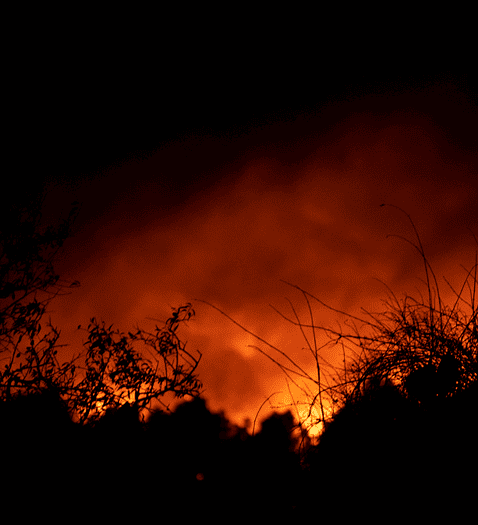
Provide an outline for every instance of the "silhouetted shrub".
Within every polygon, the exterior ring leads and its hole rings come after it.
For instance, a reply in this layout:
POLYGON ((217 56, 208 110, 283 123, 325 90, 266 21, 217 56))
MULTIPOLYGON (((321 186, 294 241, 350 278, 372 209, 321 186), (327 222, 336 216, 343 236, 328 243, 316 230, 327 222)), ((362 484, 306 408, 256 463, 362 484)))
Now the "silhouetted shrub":
POLYGON ((2 452, 2 478, 4 502, 22 501, 27 509, 51 507, 51 512, 58 510, 54 502, 57 497, 59 502, 65 497, 71 497, 70 489, 79 472, 74 472, 77 464, 76 454, 78 443, 75 424, 70 420, 67 408, 55 392, 45 391, 26 396, 20 395, 9 401, 1 401, 0 406, 0 448, 2 452))
POLYGON ((310 315, 308 322, 301 321, 291 301, 291 317, 279 314, 300 329, 313 358, 312 370, 296 362, 283 351, 249 331, 216 307, 210 305, 268 347, 254 347, 284 371, 286 379, 304 394, 309 408, 306 419, 309 425, 322 425, 319 441, 305 456, 303 464, 311 501, 321 499, 337 510, 351 509, 347 518, 368 518, 397 507, 410 517, 417 508, 430 511, 445 502, 456 509, 459 501, 458 491, 466 492, 469 477, 465 473, 467 464, 476 467, 476 432, 472 427, 476 420, 476 387, 478 383, 477 262, 466 272, 463 284, 457 291, 445 280, 455 298, 449 306, 444 303, 438 281, 426 257, 420 238, 411 218, 407 215, 416 236, 416 243, 410 243, 418 252, 424 264, 425 294, 416 298, 406 295, 399 299, 391 290, 382 312, 365 312, 362 318, 331 307, 298 286, 288 283, 303 295, 310 315), (318 325, 312 309, 312 300, 346 320, 337 328, 318 325), (336 347, 343 355, 343 367, 331 365, 320 353, 325 347, 336 347), (319 345, 319 333, 328 341, 319 345))
POLYGON ((146 425, 146 437, 151 459, 149 463, 151 470, 157 473, 157 488, 160 493, 166 492, 170 501, 178 497, 178 486, 187 491, 187 499, 203 511, 226 509, 228 514, 238 507, 242 512, 254 514, 268 507, 270 512, 280 509, 284 512, 293 509, 300 472, 299 460, 290 436, 290 427, 294 424, 290 413, 273 415, 263 423, 261 431, 254 436, 249 435, 245 429, 231 424, 222 413, 210 413, 203 398, 197 398, 191 401, 180 404, 173 413, 156 412, 151 415, 146 425), (159 453, 165 450, 169 453, 159 453))

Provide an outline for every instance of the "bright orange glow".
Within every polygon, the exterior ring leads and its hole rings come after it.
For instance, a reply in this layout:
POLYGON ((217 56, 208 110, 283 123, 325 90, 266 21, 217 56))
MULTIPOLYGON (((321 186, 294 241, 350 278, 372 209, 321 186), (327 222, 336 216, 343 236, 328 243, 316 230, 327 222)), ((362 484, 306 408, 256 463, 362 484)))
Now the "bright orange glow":
MULTIPOLYGON (((314 360, 300 331, 268 306, 273 306, 289 317, 294 316, 286 297, 290 299, 303 323, 309 320, 309 310, 300 293, 283 283, 281 279, 298 285, 338 309, 357 315, 362 307, 379 312, 387 289, 375 279, 380 279, 398 294, 413 293, 422 274, 422 261, 408 244, 386 236, 394 233, 412 239, 414 235, 400 213, 378 206, 384 202, 402 207, 412 216, 437 275, 462 283, 460 264, 471 265, 476 247, 467 227, 478 235, 476 153, 463 141, 463 132, 454 121, 445 129, 443 107, 449 115, 475 110, 468 101, 440 92, 435 95, 399 96, 384 110, 385 101, 365 99, 328 108, 298 131, 293 124, 275 124, 234 139, 204 137, 199 146, 192 142, 164 148, 144 161, 133 161, 112 169, 110 174, 95 182, 86 181, 74 196, 84 203, 75 237, 66 243, 66 251, 58 270, 64 278, 78 279, 82 286, 69 297, 57 298, 51 307, 53 320, 62 330, 62 337, 76 347, 85 335, 75 329, 94 315, 126 332, 136 325, 151 327, 147 318, 166 319, 173 308, 191 301, 197 315, 179 330, 191 351, 199 350, 204 354, 198 370, 211 411, 223 410, 236 424, 253 421, 264 400, 259 420, 278 407, 287 407, 305 417, 304 397, 296 387, 288 388, 283 373, 252 346, 258 346, 275 357, 275 352, 198 299, 212 303, 249 330, 285 353, 312 375, 316 373, 314 360), (209 183, 187 194, 188 173, 175 173, 183 151, 190 156, 189 167, 198 181, 207 175, 209 183), (171 204, 161 182, 167 173, 174 173, 184 193, 171 204), (108 200, 108 184, 116 187, 113 200, 108 200)), ((337 327, 340 317, 313 303, 314 322, 337 327)), ((320 354, 334 365, 342 365, 342 348, 327 347, 320 354)), ((321 334, 316 345, 323 346, 327 339, 321 334)), ((307 339, 313 344, 312 331, 306 331, 307 339)), ((321 429, 316 424, 310 431, 314 435, 321 429)))

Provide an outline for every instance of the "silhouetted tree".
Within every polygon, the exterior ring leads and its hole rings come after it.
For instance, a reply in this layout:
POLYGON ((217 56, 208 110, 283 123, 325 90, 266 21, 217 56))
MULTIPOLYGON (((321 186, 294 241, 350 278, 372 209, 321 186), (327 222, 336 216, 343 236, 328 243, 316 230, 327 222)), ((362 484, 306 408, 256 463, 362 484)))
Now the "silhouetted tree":
POLYGON ((5 203, 0 212, 0 446, 3 454, 1 490, 6 508, 22 509, 24 518, 41 519, 43 512, 46 520, 68 512, 88 519, 102 510, 108 519, 124 518, 124 514, 138 509, 148 492, 143 485, 152 475, 141 455, 146 440, 141 416, 155 398, 159 403, 166 392, 179 397, 197 395, 202 387, 195 372, 201 356, 192 355, 178 337, 177 328, 195 314, 189 304, 175 309, 165 323, 150 332, 139 328, 125 334, 93 318, 86 329, 87 337, 83 348, 69 360, 61 351, 60 332, 46 317, 47 309, 56 295, 66 293, 79 284, 63 282, 54 269, 55 258, 69 234, 79 207, 75 204, 68 218, 57 227, 45 226, 42 219, 42 199, 34 194, 20 206, 5 203))
POLYGON ((126 403, 131 403, 139 413, 148 407, 153 399, 160 400, 164 394, 170 392, 179 397, 198 394, 201 388, 196 372, 201 355, 195 356, 187 351, 177 334, 177 327, 195 315, 190 304, 174 309, 171 316, 161 328, 157 326, 151 333, 140 328, 125 334, 92 318, 87 330, 88 336, 84 349, 69 359, 60 359, 58 352, 63 345, 59 344, 60 331, 44 318, 48 306, 56 295, 68 292, 68 288, 80 283, 63 283, 54 269, 55 258, 70 232, 74 220, 79 211, 76 202, 68 218, 56 228, 42 224, 42 206, 44 199, 34 197, 22 206, 12 206, 2 210, 0 231, 0 400, 7 401, 19 395, 48 391, 53 392, 66 402, 71 415, 83 423, 87 420, 97 420, 109 409, 114 410, 126 403))
POLYGON ((125 334, 99 323, 94 317, 88 327, 88 338, 85 344, 86 349, 83 379, 72 387, 69 402, 75 412, 82 421, 100 418, 105 410, 118 408, 125 403, 131 403, 140 412, 148 408, 152 400, 161 401, 162 396, 170 392, 179 397, 199 395, 201 384, 196 373, 201 354, 197 357, 187 351, 176 332, 180 324, 190 319, 194 314, 190 304, 174 309, 172 315, 161 328, 156 325, 155 330, 151 333, 139 328, 135 331, 125 334))
POLYGON ((58 366, 55 353, 59 332, 47 321, 42 332, 40 323, 43 319, 47 306, 56 295, 68 292, 69 288, 77 286, 77 282, 69 283, 63 282, 55 271, 53 265, 54 260, 68 235, 79 209, 75 202, 68 217, 57 227, 45 226, 42 222, 41 210, 44 197, 31 197, 30 201, 22 202, 3 203, 0 227, 0 361, 2 365, 0 372, 0 399, 7 399, 16 392, 32 392, 47 386, 55 368, 58 375, 68 375, 68 371, 58 366))

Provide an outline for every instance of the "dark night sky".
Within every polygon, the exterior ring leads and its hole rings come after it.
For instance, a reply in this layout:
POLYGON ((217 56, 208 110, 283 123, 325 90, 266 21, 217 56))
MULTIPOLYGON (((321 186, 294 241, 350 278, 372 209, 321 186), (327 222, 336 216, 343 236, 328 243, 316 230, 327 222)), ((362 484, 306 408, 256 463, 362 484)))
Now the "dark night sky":
MULTIPOLYGON (((474 242, 468 227, 478 236, 476 131, 477 89, 465 56, 458 61, 440 54, 440 48, 423 64, 420 53, 380 45, 373 55, 368 44, 324 51, 322 39, 297 42, 298 28, 291 34, 271 30, 245 47, 233 32, 163 31, 167 21, 153 31, 112 31, 93 41, 81 32, 65 42, 48 34, 37 47, 33 46, 12 66, 9 130, 6 152, 19 195, 32 177, 49 191, 48 214, 65 213, 73 199, 82 202, 82 211, 58 268, 65 278, 80 279, 81 288, 52 307, 52 316, 73 346, 82 340, 75 327, 94 315, 127 330, 149 317, 165 318, 173 307, 192 300, 197 316, 184 333, 190 347, 204 353, 200 371, 212 409, 222 408, 239 422, 254 415, 266 397, 276 391, 287 392, 281 373, 247 345, 256 342, 196 298, 211 302, 272 343, 277 344, 308 366, 300 335, 268 307, 269 303, 285 311, 287 295, 304 312, 300 297, 279 280, 292 281, 336 307, 355 313, 360 306, 378 306, 385 290, 372 279, 381 278, 397 292, 411 291, 421 270, 419 258, 404 243, 386 238, 387 234, 411 235, 410 227, 396 209, 379 207, 382 201, 402 207, 413 217, 437 272, 461 280, 459 264, 472 264, 474 242), (132 38, 146 33, 145 42, 132 38)), ((318 315, 325 322, 335 320, 319 309, 318 315)), ((277 396, 275 402, 287 402, 287 396, 277 396)))

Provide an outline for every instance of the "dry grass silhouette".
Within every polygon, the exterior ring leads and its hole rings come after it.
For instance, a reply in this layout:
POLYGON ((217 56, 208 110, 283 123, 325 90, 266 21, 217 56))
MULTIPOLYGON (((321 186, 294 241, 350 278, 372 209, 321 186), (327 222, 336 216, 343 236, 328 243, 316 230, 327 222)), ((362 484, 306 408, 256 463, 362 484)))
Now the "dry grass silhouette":
POLYGON ((293 315, 288 317, 273 307, 282 317, 299 329, 313 358, 315 365, 313 372, 309 372, 283 351, 250 331, 214 305, 204 301, 267 347, 252 346, 278 366, 285 375, 288 385, 294 384, 306 398, 300 402, 308 407, 306 420, 309 427, 320 422, 323 431, 343 408, 386 384, 394 385, 405 398, 415 402, 423 409, 430 408, 437 403, 444 403, 467 389, 476 382, 478 375, 478 347, 477 262, 469 269, 465 269, 465 278, 459 290, 455 290, 444 276, 444 282, 456 297, 452 305, 446 305, 443 300, 438 279, 429 263, 418 232, 410 216, 398 207, 407 216, 416 237, 414 242, 402 236, 392 235, 409 243, 415 248, 423 262, 426 295, 399 297, 389 288, 382 312, 376 313, 363 310, 364 316, 358 317, 334 308, 297 285, 283 281, 301 293, 308 308, 309 322, 300 319, 293 304, 289 301, 293 315), (313 308, 314 303, 346 319, 337 329, 315 323, 313 308), (321 354, 323 349, 331 345, 340 347, 343 357, 343 366, 332 365, 321 354), (326 345, 318 346, 319 333, 326 336, 326 345))

